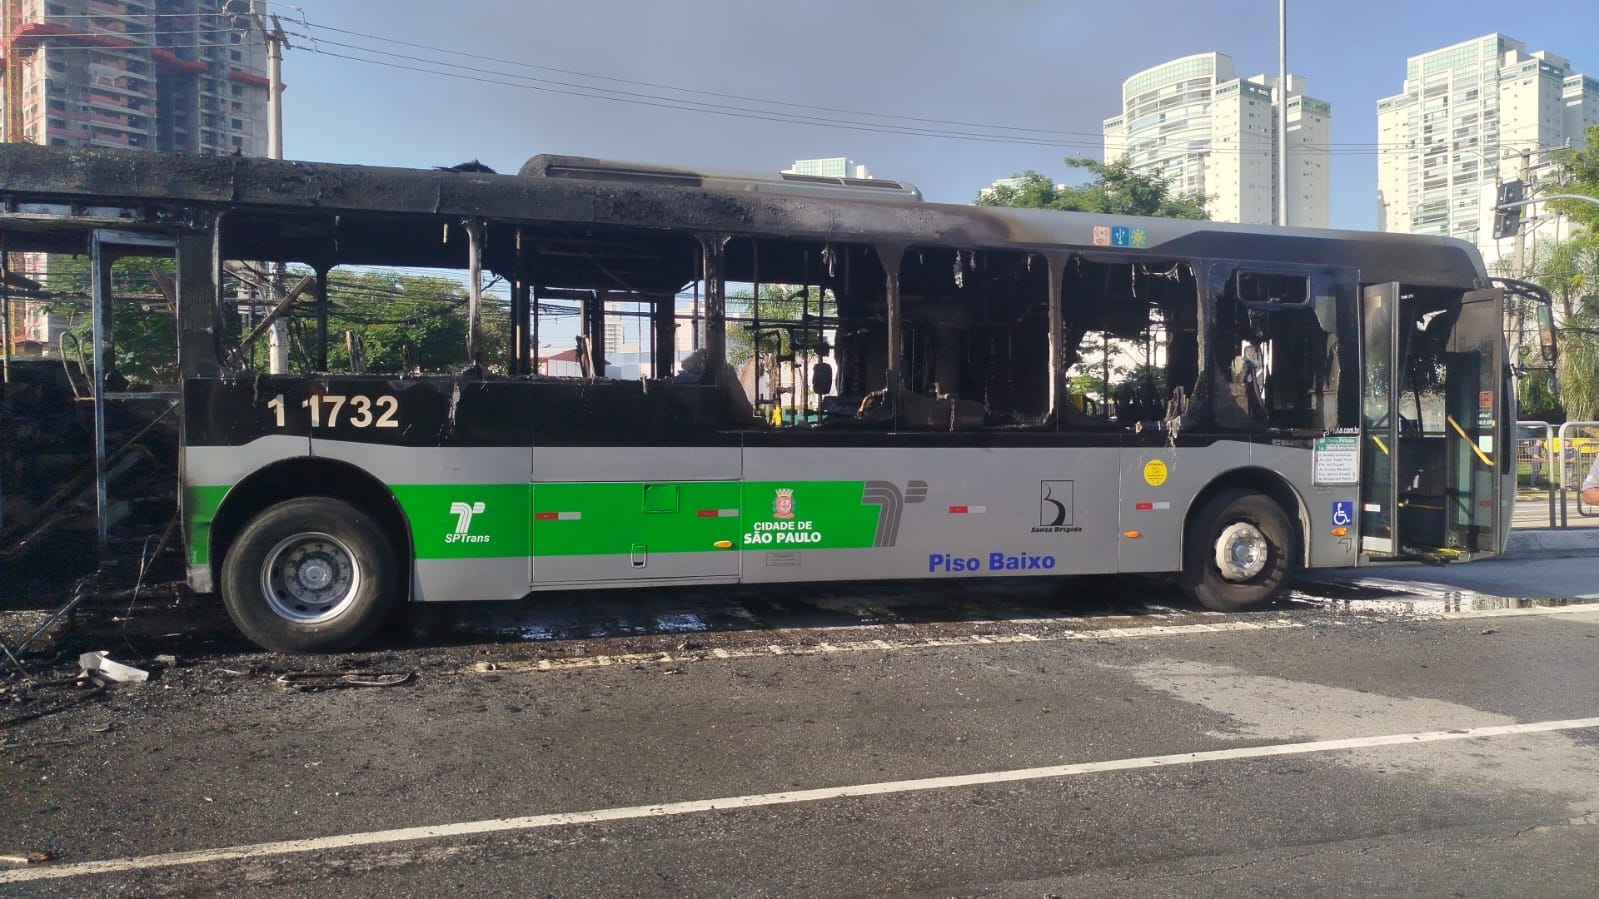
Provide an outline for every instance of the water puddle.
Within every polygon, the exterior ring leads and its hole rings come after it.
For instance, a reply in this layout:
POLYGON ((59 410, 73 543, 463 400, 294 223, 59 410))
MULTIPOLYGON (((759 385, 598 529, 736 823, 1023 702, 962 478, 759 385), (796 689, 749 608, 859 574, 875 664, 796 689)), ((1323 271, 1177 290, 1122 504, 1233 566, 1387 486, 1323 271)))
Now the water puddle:
POLYGON ((1416 617, 1467 611, 1492 611, 1599 604, 1599 596, 1567 597, 1505 597, 1434 583, 1373 577, 1363 577, 1337 582, 1310 582, 1291 592, 1281 603, 1286 608, 1309 608, 1327 611, 1408 617, 1416 617))

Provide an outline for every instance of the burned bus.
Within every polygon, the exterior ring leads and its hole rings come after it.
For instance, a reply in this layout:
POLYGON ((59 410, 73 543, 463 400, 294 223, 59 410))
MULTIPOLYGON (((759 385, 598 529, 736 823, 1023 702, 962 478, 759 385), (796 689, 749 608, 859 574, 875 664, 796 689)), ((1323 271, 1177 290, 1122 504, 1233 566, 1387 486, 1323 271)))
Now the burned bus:
POLYGON ((1253 609, 1277 597, 1296 570, 1405 559, 1464 560, 1497 554, 1508 536, 1513 414, 1502 322, 1505 287, 1491 282, 1472 246, 1446 238, 935 204, 900 182, 725 174, 539 155, 514 175, 8 145, 0 148, 0 236, 7 261, 35 253, 85 256, 94 274, 94 383, 115 375, 120 317, 109 260, 150 257, 169 261, 181 439, 180 500, 189 585, 219 597, 249 640, 276 651, 330 651, 360 642, 400 603, 523 599, 551 591, 674 585, 1173 572, 1196 602, 1215 610, 1253 609), (445 270, 462 289, 460 363, 448 370, 365 370, 332 284, 342 271, 445 270), (251 347, 284 322, 293 322, 297 352, 267 365, 251 347), (284 274, 244 304, 231 281, 240 267, 284 274), (620 319, 636 340, 616 340, 620 319))

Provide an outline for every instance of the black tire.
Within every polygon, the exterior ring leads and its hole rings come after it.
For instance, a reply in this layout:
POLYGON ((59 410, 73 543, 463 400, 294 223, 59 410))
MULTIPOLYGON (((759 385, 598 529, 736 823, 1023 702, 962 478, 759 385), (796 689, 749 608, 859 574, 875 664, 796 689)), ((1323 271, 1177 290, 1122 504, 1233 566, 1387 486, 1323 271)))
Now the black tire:
POLYGON ((1180 582, 1189 598, 1209 609, 1226 613, 1260 608, 1283 594, 1294 567, 1294 532, 1286 514, 1276 502, 1267 496, 1242 490, 1229 490, 1212 497, 1190 520, 1184 543, 1184 559, 1180 582), (1217 556, 1224 554, 1232 560, 1225 573, 1217 556))
POLYGON ((341 651, 357 644, 382 624, 394 606, 400 581, 395 551, 374 518, 347 502, 326 497, 303 497, 272 505, 252 519, 228 549, 221 570, 221 596, 231 618, 248 639, 267 650, 297 653, 341 651))

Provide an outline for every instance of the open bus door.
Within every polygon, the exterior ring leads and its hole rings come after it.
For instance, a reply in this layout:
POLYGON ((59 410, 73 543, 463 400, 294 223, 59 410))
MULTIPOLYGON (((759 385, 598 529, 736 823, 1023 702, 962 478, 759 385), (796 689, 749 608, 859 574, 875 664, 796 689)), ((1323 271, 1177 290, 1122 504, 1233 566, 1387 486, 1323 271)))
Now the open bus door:
POLYGON ((1362 415, 1361 550, 1375 559, 1449 559, 1496 552, 1500 543, 1500 435, 1505 429, 1502 360, 1503 290, 1493 289, 1451 294, 1425 291, 1406 292, 1396 283, 1369 286, 1362 292, 1361 315, 1363 350, 1362 415))
POLYGON ((1449 455, 1448 476, 1452 489, 1449 498, 1444 550, 1475 554, 1496 554, 1503 543, 1502 529, 1509 526, 1508 517, 1501 523, 1499 515, 1503 473, 1515 456, 1510 437, 1514 426, 1504 373, 1504 290, 1497 288, 1469 292, 1463 296, 1460 314, 1450 333, 1446 361, 1449 455))

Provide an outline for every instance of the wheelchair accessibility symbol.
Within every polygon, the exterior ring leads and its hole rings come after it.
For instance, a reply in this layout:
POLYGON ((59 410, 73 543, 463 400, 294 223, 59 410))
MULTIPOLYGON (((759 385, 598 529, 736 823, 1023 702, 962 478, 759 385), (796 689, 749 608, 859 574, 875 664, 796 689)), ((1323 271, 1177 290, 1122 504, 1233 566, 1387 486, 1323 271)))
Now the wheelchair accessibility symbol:
POLYGON ((1354 501, 1333 501, 1332 506, 1332 525, 1337 526, 1346 526, 1353 523, 1354 501))

